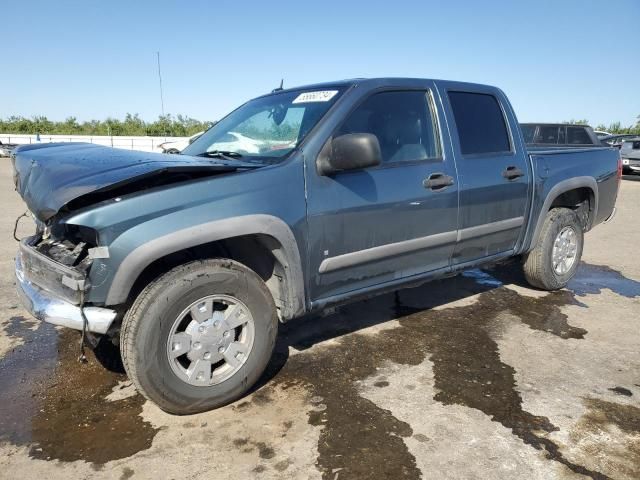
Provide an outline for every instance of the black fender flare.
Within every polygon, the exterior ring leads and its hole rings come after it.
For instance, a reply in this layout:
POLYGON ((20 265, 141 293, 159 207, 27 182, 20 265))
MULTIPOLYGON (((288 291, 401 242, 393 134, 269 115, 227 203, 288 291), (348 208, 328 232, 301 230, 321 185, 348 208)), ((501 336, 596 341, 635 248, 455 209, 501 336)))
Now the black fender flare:
POLYGON ((541 230, 546 214, 557 197, 566 192, 580 188, 588 188, 593 192, 594 200, 593 210, 590 216, 591 221, 587 228, 588 231, 593 225, 593 221, 597 218, 598 204, 598 186, 596 181, 593 177, 585 176, 581 176, 561 181, 554 186, 547 194, 538 215, 534 230, 528 247, 526 251, 529 251, 534 248, 538 241, 541 230))
POLYGON ((244 235, 261 234, 272 237, 278 241, 281 246, 281 252, 274 252, 287 270, 288 299, 291 311, 285 316, 289 317, 303 313, 305 309, 304 279, 300 254, 296 240, 289 226, 280 218, 265 214, 254 214, 235 217, 214 221, 185 228, 151 240, 137 247, 126 256, 115 273, 105 301, 105 305, 117 305, 125 302, 135 282, 144 269, 154 261, 175 252, 207 243, 244 235))

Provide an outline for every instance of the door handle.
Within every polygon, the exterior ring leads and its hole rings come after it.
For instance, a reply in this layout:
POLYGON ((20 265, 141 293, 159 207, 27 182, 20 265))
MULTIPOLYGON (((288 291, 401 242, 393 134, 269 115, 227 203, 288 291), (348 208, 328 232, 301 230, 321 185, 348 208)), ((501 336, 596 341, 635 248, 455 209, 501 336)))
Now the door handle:
POLYGON ((433 173, 427 178, 423 181, 424 188, 430 189, 436 191, 442 190, 454 184, 454 179, 450 176, 443 173, 433 173))
POLYGON ((520 169, 515 166, 508 166, 502 173, 503 177, 510 181, 520 177, 524 176, 524 172, 520 169))

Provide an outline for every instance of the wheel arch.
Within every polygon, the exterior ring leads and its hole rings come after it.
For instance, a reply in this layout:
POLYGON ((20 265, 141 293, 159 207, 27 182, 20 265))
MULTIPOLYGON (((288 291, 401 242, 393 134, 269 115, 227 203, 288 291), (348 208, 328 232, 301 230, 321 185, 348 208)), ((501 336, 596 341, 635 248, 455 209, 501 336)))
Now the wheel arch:
POLYGON ((258 214, 242 216, 215 221, 182 229, 146 242, 129 252, 116 271, 106 297, 105 305, 119 305, 127 302, 135 288, 146 275, 154 275, 154 267, 168 258, 176 266, 181 254, 189 254, 188 258, 224 256, 238 261, 253 270, 269 270, 261 263, 268 258, 272 261, 273 269, 269 278, 265 272, 261 276, 269 288, 279 309, 280 319, 286 320, 302 314, 305 310, 305 297, 303 272, 298 246, 292 231, 284 221, 271 215, 258 214))
POLYGON ((596 180, 592 177, 584 176, 564 180, 558 183, 549 190, 539 211, 533 232, 527 251, 529 251, 534 248, 538 241, 544 220, 548 211, 556 207, 560 207, 575 208, 575 199, 586 199, 588 202, 587 218, 584 222, 584 231, 589 231, 597 217, 598 207, 598 188, 596 180))

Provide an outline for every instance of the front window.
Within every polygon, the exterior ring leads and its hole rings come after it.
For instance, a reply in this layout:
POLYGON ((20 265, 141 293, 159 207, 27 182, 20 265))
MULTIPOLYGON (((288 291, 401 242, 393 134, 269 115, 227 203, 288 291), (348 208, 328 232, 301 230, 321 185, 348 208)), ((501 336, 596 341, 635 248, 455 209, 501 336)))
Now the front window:
POLYGON ((220 156, 247 159, 255 157, 266 160, 277 161, 282 159, 298 146, 308 133, 314 127, 341 95, 344 89, 339 87, 331 87, 324 90, 319 89, 299 90, 272 94, 252 100, 231 113, 198 138, 181 153, 185 155, 200 156, 220 156))
POLYGON ((354 110, 344 122, 335 136, 356 133, 367 133, 375 135, 378 140, 382 155, 382 164, 428 160, 441 158, 440 145, 433 104, 429 93, 425 91, 391 91, 374 94, 354 110))

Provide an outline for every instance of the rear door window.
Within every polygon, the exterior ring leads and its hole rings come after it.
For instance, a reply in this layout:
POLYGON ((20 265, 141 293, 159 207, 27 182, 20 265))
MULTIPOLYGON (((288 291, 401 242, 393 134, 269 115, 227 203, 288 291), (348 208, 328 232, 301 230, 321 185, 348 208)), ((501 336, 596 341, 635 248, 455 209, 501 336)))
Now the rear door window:
POLYGON ((497 100, 493 95, 477 93, 450 91, 448 95, 455 119, 462 154, 467 155, 497 153, 511 152, 509 135, 503 112, 497 100))

